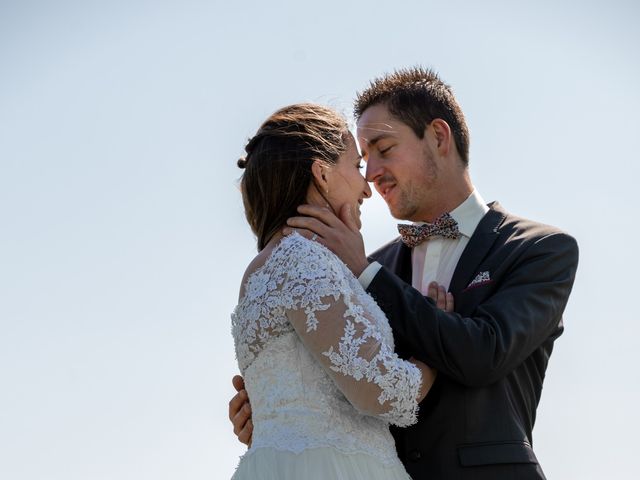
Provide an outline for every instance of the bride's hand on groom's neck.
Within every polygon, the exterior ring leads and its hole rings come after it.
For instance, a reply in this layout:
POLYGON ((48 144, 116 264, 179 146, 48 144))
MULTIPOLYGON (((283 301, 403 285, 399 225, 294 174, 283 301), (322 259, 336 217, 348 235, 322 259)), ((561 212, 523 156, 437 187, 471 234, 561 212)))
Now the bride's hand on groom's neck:
POLYGON ((324 245, 332 251, 343 261, 357 278, 369 264, 366 257, 363 239, 359 229, 359 221, 352 205, 344 204, 339 212, 339 217, 327 208, 313 205, 302 205, 298 207, 299 216, 288 219, 287 226, 283 230, 283 235, 288 235, 295 231, 307 238, 315 240, 324 245))

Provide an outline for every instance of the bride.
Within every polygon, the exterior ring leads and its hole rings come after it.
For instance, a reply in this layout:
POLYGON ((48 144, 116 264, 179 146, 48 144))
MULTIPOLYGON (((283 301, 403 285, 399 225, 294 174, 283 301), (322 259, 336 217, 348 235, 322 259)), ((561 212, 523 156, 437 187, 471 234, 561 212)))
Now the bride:
MULTIPOLYGON (((240 185, 247 219, 257 239, 258 254, 247 268, 232 317, 232 327, 237 359, 251 402, 253 430, 251 447, 241 459, 232 479, 358 479, 367 480, 410 479, 398 457, 387 425, 407 426, 415 423, 418 406, 433 383, 436 372, 417 360, 404 360, 395 355, 392 333, 384 314, 342 261, 322 245, 295 232, 284 238, 281 231, 301 203, 316 204, 338 212, 346 203, 357 212, 364 199, 371 196, 371 191, 360 171, 362 161, 344 118, 326 107, 312 104, 297 104, 282 108, 269 117, 246 146, 246 157, 237 162, 244 171, 240 185)), ((360 228, 359 218, 353 228, 360 228)))

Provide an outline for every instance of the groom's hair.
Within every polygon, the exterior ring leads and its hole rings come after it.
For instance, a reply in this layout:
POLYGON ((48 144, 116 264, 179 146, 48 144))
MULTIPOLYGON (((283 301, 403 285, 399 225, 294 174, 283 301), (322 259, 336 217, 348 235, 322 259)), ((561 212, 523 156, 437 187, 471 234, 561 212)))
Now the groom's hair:
POLYGON ((257 132, 248 142, 245 148, 246 156, 238 160, 238 167, 245 169, 241 179, 241 189, 246 218, 257 238, 258 250, 262 250, 272 237, 285 226, 287 219, 297 215, 297 207, 305 202, 309 186, 314 179, 312 172, 312 164, 317 160, 329 165, 336 164, 340 155, 346 150, 349 132, 346 120, 330 108, 314 104, 304 103, 287 106, 273 113, 262 125, 257 132))
POLYGON ((357 94, 354 107, 354 115, 357 122, 366 109, 377 104, 384 104, 393 116, 410 127, 419 138, 423 138, 426 126, 437 118, 445 120, 451 129, 457 150, 464 164, 468 166, 469 148, 469 133, 463 113, 453 94, 451 87, 442 81, 434 71, 420 67, 415 67, 407 69, 400 69, 390 74, 386 74, 371 81, 369 87, 357 94))

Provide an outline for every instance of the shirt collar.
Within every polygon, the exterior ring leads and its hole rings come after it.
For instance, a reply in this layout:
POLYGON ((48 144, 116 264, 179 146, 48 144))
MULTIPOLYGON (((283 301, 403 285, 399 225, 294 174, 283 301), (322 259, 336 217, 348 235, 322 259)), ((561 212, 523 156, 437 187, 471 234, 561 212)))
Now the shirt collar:
POLYGON ((459 231, 465 236, 470 238, 483 217, 490 209, 475 188, 468 198, 449 213, 451 216, 458 224, 459 231))

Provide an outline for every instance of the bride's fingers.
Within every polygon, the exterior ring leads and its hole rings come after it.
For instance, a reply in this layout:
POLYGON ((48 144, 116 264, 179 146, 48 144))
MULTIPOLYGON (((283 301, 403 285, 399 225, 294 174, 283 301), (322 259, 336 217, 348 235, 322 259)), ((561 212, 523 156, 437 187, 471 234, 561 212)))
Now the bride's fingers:
POLYGON ((434 281, 429 284, 427 294, 429 298, 433 299, 437 307, 447 312, 453 312, 454 306, 454 299, 451 293, 446 292, 445 288, 434 281))
POLYGON ((454 298, 452 293, 448 292, 446 294, 446 306, 445 311, 450 313, 454 311, 454 298))
POLYGON ((438 284, 435 282, 431 282, 428 287, 427 296, 433 300, 434 300, 439 309, 438 302, 438 284))
POLYGON ((441 310, 446 310, 446 306, 447 297, 446 292, 443 286, 438 286, 438 295, 437 304, 438 308, 443 309, 441 310))

